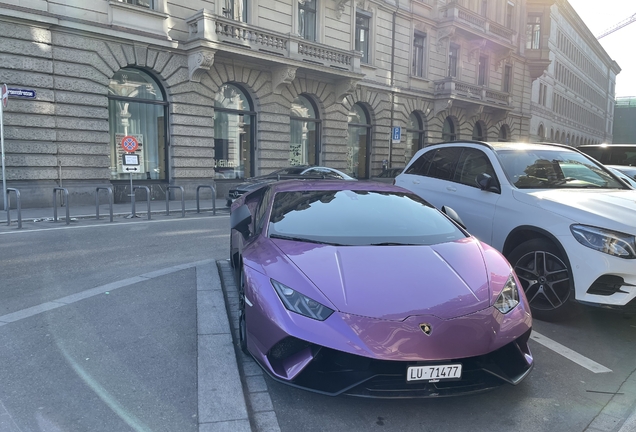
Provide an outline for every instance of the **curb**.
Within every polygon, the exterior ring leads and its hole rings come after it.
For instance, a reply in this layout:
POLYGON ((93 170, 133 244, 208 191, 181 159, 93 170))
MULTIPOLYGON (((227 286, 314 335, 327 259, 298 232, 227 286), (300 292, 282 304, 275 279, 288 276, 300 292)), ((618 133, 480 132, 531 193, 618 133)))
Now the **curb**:
POLYGON ((210 264, 196 266, 197 296, 197 317, 198 417, 198 431, 203 432, 252 432, 235 352, 222 286, 216 264, 213 260, 210 264))
POLYGON ((229 260, 218 260, 217 264, 227 302, 228 314, 231 324, 235 351, 243 379, 243 385, 253 430, 257 432, 281 432, 277 416, 272 403, 263 371, 251 356, 245 355, 239 347, 238 338, 238 291, 234 276, 234 271, 231 266, 229 260))

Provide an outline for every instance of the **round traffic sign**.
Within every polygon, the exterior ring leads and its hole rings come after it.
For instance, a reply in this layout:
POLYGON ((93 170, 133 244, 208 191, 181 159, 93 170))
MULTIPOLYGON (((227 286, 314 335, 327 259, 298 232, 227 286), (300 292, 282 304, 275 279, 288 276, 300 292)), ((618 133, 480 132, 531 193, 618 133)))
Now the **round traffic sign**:
POLYGON ((132 136, 124 136, 122 139, 121 144, 122 148, 127 152, 133 152, 137 150, 139 146, 138 142, 136 138, 132 136))

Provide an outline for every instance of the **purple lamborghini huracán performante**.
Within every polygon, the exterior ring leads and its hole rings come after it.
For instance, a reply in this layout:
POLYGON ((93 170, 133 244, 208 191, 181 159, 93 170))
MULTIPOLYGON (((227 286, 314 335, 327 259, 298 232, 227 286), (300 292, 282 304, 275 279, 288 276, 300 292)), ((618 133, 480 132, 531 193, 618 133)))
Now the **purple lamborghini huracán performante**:
POLYGON ((354 182, 334 180, 289 180, 268 184, 235 200, 231 213, 231 261, 238 277, 241 349, 252 356, 272 378, 291 385, 329 395, 343 394, 378 398, 446 396, 479 392, 507 383, 516 385, 529 374, 534 362, 528 344, 532 326, 530 310, 519 281, 502 254, 466 233, 455 213, 448 209, 455 221, 415 195, 399 187, 373 182, 354 182))

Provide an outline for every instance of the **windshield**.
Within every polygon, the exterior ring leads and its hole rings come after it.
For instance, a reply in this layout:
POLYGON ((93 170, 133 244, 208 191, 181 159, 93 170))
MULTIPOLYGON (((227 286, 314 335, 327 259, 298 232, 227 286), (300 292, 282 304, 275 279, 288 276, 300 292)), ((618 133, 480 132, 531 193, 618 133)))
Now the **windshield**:
POLYGON ((332 191, 281 192, 275 195, 269 226, 269 237, 351 246, 358 245, 427 245, 458 240, 467 236, 433 207, 417 196, 407 193, 367 191, 343 190, 332 191))
POLYGON ((607 171, 583 155, 566 149, 508 149, 497 151, 502 166, 508 178, 515 187, 522 189, 587 188, 626 189, 626 186, 617 180, 607 171))

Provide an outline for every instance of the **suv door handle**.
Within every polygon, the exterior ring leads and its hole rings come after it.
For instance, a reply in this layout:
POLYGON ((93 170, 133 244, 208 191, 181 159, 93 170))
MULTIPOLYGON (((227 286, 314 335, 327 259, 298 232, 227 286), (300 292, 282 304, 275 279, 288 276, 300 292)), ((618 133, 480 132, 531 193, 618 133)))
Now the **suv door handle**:
POLYGON ((420 181, 414 180, 411 182, 414 184, 420 184, 420 181))
POLYGON ((457 189, 456 188, 451 186, 447 186, 446 189, 451 192, 456 192, 457 189))

